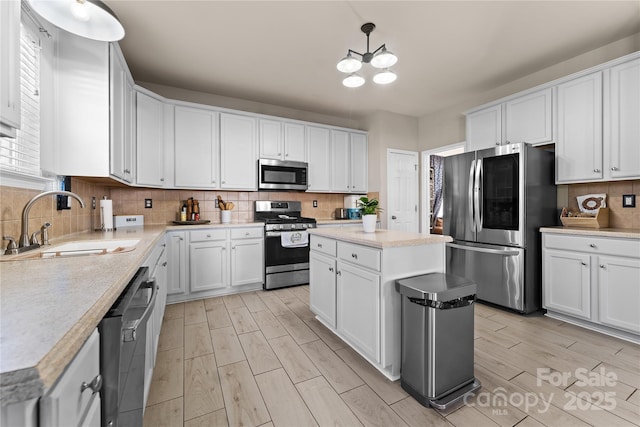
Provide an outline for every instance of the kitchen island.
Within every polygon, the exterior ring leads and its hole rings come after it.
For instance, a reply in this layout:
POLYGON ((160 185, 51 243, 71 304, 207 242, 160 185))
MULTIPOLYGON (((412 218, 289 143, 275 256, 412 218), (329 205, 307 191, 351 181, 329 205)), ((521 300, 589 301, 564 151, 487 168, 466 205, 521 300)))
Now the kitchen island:
POLYGON ((401 298, 395 287, 395 280, 423 274, 445 271, 445 243, 453 240, 448 236, 420 234, 380 229, 373 233, 366 233, 356 228, 318 228, 310 231, 310 308, 321 322, 358 352, 389 379, 396 380, 400 377, 401 298))

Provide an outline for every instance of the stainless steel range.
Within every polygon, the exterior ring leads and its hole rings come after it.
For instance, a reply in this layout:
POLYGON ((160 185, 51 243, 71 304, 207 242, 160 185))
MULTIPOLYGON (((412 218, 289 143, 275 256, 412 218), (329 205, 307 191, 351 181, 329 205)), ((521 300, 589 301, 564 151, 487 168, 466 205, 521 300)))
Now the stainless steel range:
POLYGON ((264 289, 267 290, 296 285, 307 284, 309 280, 309 238, 307 230, 316 227, 316 219, 301 217, 301 202, 295 201, 255 201, 254 220, 265 222, 265 267, 266 271, 264 289))

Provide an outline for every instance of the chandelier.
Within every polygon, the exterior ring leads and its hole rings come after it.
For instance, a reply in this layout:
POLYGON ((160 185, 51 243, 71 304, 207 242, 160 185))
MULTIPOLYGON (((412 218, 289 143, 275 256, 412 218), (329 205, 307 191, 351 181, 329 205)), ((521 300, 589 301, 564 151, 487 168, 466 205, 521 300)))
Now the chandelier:
POLYGON ((337 69, 342 72, 348 74, 343 80, 343 85, 347 87, 357 87, 362 86, 365 82, 365 78, 356 72, 361 69, 363 63, 367 63, 380 70, 373 77, 373 81, 378 84, 389 84, 396 80, 397 77, 395 73, 388 68, 392 66, 397 62, 398 58, 391 52, 387 50, 385 43, 372 52, 369 51, 369 37, 376 27, 374 23, 366 23, 361 26, 361 31, 366 34, 367 40, 367 51, 363 54, 350 49, 349 48, 347 56, 338 62, 337 69), (353 56, 358 55, 360 58, 353 56))

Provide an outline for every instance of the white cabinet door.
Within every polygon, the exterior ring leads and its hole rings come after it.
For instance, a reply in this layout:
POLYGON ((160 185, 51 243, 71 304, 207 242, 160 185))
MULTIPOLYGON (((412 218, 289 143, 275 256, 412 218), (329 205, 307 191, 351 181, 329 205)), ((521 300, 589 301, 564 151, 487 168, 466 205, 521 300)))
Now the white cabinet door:
POLYGON ((305 126, 301 124, 284 122, 284 160, 306 162, 307 160, 306 151, 305 130, 305 126))
POLYGON ((590 258, 588 254, 574 253, 574 252, 545 249, 543 253, 543 304, 544 308, 589 320, 591 316, 591 291, 590 268, 590 258))
POLYGON ((162 102, 138 91, 137 96, 137 114, 136 118, 137 126, 136 140, 137 150, 137 157, 136 180, 137 184, 156 187, 162 187, 164 182, 164 106, 162 102))
POLYGON ((0 136, 15 136, 13 130, 21 127, 21 95, 20 72, 20 26, 21 4, 19 0, 0 1, 0 56, 2 60, 0 64, 0 136))
POLYGON ((338 261, 337 266, 338 271, 337 286, 337 330, 346 337, 361 351, 373 361, 377 363, 380 361, 380 277, 363 269, 338 261))
POLYGON ((307 127, 307 135, 308 169, 308 176, 309 186, 308 191, 331 191, 332 174, 333 172, 331 152, 331 141, 329 129, 312 126, 307 127))
POLYGON ((231 287, 249 284, 264 283, 264 263, 260 261, 264 259, 264 239, 238 239, 231 241, 231 287))
POLYGON ((312 251, 310 254, 310 287, 309 285, 310 297, 309 304, 311 311, 319 317, 332 328, 336 328, 336 263, 335 259, 322 255, 312 251))
POLYGON ((368 144, 367 135, 355 133, 351 133, 350 136, 351 140, 350 151, 351 183, 350 192, 365 194, 368 188, 368 144))
POLYGON ((170 232, 166 234, 167 254, 167 295, 185 294, 188 275, 187 277, 187 245, 185 232, 170 232))
POLYGON ((264 158, 280 160, 283 158, 284 154, 283 149, 282 126, 280 121, 261 119, 259 121, 259 136, 260 158, 264 158))
POLYGON ((350 176, 351 172, 350 167, 350 137, 348 132, 343 131, 331 130, 331 147, 333 175, 332 182, 332 191, 345 193, 350 191, 350 176))
POLYGON ((229 282, 228 277, 228 245, 226 240, 218 241, 198 242, 190 244, 189 262, 190 280, 190 291, 193 292, 203 291, 227 287, 229 282))
POLYGON ((610 326, 623 329, 635 333, 640 333, 640 260, 620 257, 600 256, 598 262, 599 316, 600 323, 610 326))
POLYGON ((220 118, 221 140, 221 189, 252 190, 257 190, 257 156, 256 119, 252 117, 225 113, 221 113, 220 118))
POLYGON ((609 132, 605 132, 605 139, 608 143, 610 156, 609 165, 609 176, 614 179, 640 178, 640 58, 611 68, 610 73, 608 115, 605 109, 605 119, 609 132))
POLYGON ((110 174, 127 182, 133 182, 132 165, 132 131, 133 125, 132 110, 134 103, 131 84, 128 79, 128 68, 119 50, 111 43, 110 48, 110 132, 110 174))
POLYGON ((556 155, 556 171, 557 183, 562 183, 586 181, 602 179, 603 175, 602 142, 602 73, 598 72, 560 84, 557 88, 558 104, 558 133, 555 151, 556 155))
POLYGON ((480 149, 493 147, 502 143, 502 105, 497 105, 466 115, 466 151, 471 151, 480 149))
POLYGON ((175 187, 212 189, 218 187, 219 160, 218 155, 219 146, 218 139, 218 113, 204 109, 176 106, 174 114, 175 125, 174 132, 175 138, 174 147, 175 187))
POLYGON ((549 143, 553 142, 552 109, 552 88, 541 90, 506 102, 504 107, 505 121, 505 143, 514 143, 525 142, 531 144, 549 143))

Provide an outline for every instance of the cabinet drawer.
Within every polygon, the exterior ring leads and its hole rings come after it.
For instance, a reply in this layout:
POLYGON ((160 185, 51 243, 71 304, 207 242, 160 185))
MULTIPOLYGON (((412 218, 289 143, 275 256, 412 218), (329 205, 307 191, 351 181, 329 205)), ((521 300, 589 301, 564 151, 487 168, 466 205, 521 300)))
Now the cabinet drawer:
POLYGON ((607 254, 638 258, 640 257, 640 240, 611 238, 607 237, 595 237, 554 234, 548 233, 545 236, 544 248, 550 248, 584 252, 594 254, 607 254))
POLYGON ((99 336, 97 328, 85 343, 53 387, 49 391, 41 400, 40 409, 40 426, 79 425, 85 415, 94 401, 100 399, 99 393, 94 393, 91 388, 82 389, 83 383, 91 384, 100 373, 99 364, 99 336))
POLYGON ((242 239, 259 238, 263 238, 263 227, 253 227, 251 228, 231 228, 231 239, 242 239))
POLYGON ((338 242, 338 247, 337 249, 339 258, 345 261, 365 267, 369 268, 376 271, 380 271, 381 259, 381 255, 379 250, 374 249, 363 246, 346 243, 342 242, 338 242))
POLYGON ((310 249, 319 252, 335 257, 336 255, 336 241, 331 239, 326 238, 314 235, 310 235, 311 239, 310 249))
POLYGON ((204 241, 225 240, 227 235, 227 229, 207 229, 205 230, 194 230, 190 232, 190 241, 193 242, 204 241))

